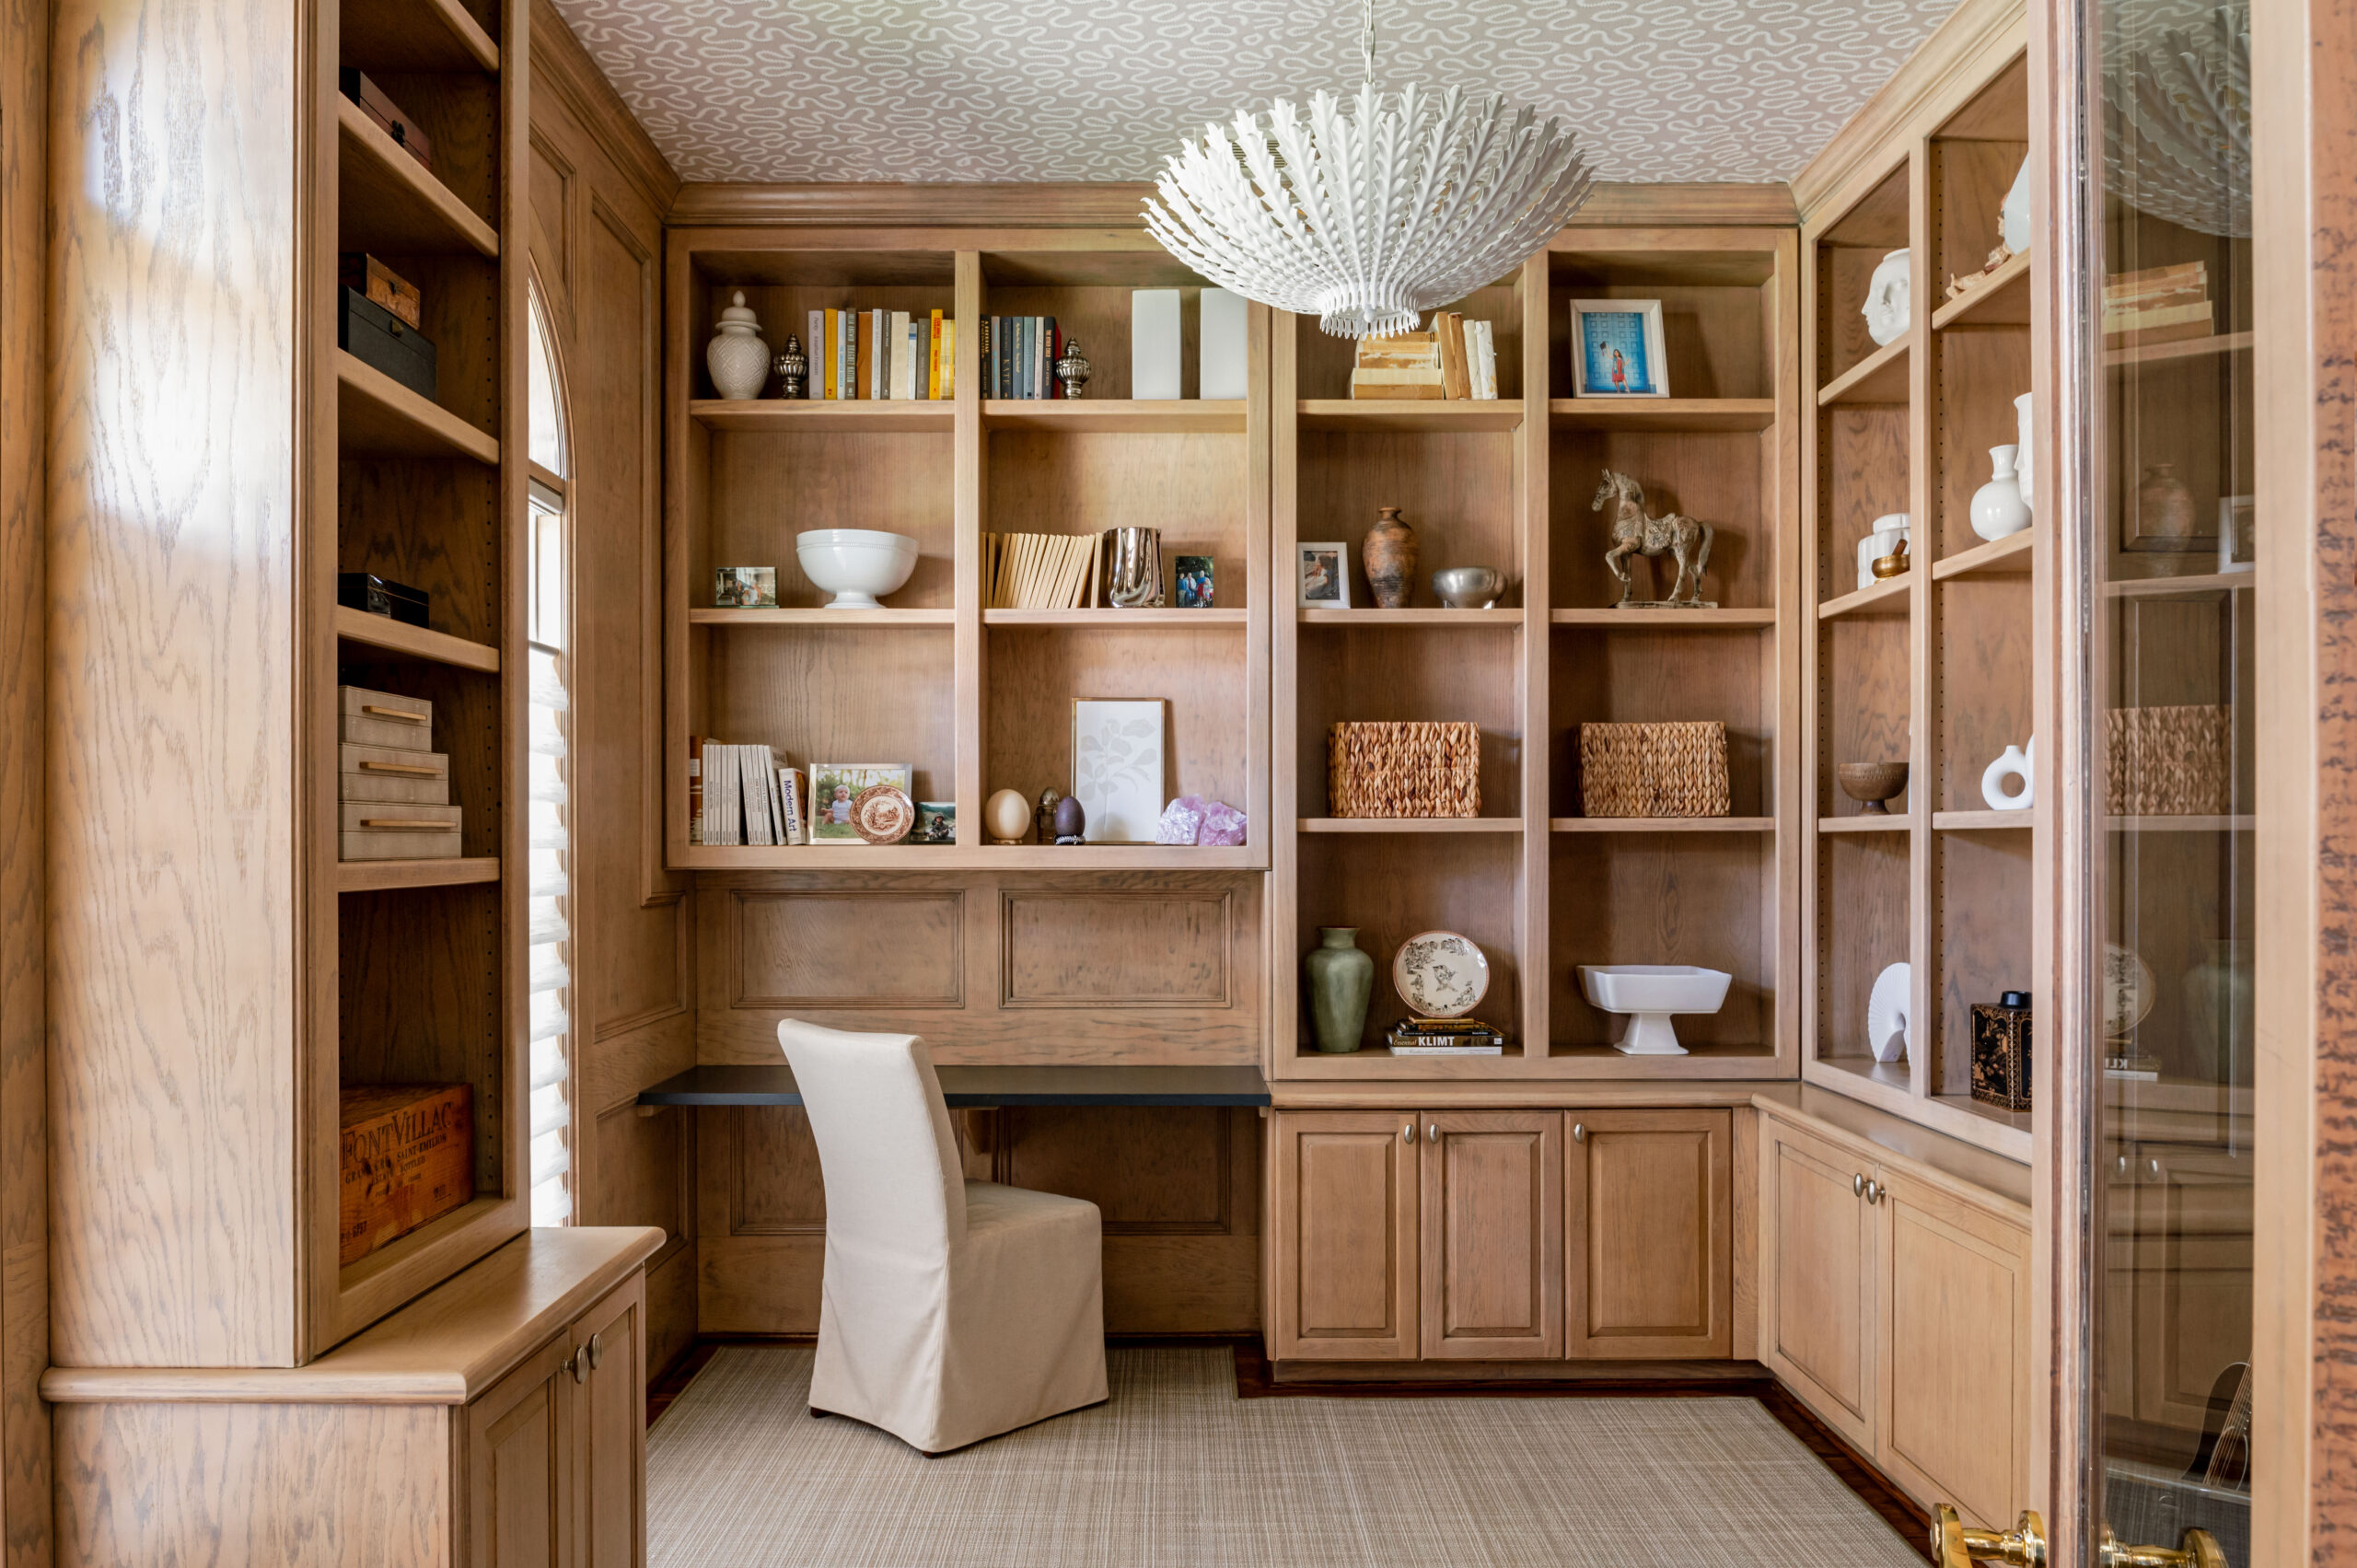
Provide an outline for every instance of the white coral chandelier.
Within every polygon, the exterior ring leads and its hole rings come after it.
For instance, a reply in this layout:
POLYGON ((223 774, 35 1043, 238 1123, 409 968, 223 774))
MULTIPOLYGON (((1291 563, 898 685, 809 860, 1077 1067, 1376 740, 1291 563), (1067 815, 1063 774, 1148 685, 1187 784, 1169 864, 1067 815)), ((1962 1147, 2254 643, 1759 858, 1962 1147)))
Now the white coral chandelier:
POLYGON ((1362 49, 1366 75, 1354 104, 1320 89, 1302 119, 1290 100, 1277 99, 1265 118, 1239 110, 1231 128, 1210 124, 1201 144, 1190 141, 1156 182, 1163 206, 1148 198, 1143 217, 1156 239, 1192 269, 1225 287, 1275 308, 1319 316, 1324 331, 1339 337, 1386 336, 1414 330, 1423 311, 1457 299, 1512 271, 1564 225, 1591 191, 1593 178, 1570 133, 1493 93, 1473 106, 1454 87, 1437 100, 1411 85, 1387 105, 1375 88, 1372 0, 1362 0, 1362 49))

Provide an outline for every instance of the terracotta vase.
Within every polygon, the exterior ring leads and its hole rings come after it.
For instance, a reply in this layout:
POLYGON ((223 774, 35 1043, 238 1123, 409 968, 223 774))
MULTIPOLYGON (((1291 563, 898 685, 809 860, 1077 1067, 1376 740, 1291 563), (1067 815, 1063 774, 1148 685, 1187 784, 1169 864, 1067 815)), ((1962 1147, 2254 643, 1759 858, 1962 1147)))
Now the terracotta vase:
POLYGON ((2141 547, 2150 550, 2195 549, 2198 530, 2192 491, 2177 473, 2175 462, 2159 462, 2148 466, 2137 492, 2138 527, 2141 547))
POLYGON ((1323 1053, 1344 1053, 1358 1051, 1370 1003, 1375 970, 1374 959, 1355 946, 1356 928, 1319 927, 1320 946, 1308 953, 1304 961, 1317 1047, 1323 1053))
POLYGON ((1418 559, 1418 540, 1414 530, 1399 517, 1399 507, 1381 506, 1378 520, 1363 540, 1362 561, 1377 608, 1390 610, 1405 607, 1414 580, 1418 559))

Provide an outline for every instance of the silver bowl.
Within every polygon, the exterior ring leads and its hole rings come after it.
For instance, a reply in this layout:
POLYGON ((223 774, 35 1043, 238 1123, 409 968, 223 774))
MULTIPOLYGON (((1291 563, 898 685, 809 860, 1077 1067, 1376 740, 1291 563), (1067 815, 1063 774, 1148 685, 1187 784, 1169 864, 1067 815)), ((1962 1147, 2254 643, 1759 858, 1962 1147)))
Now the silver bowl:
POLYGON ((1460 610, 1490 608, 1505 587, 1504 575, 1496 569, 1483 566, 1452 568, 1434 573, 1432 579, 1434 593, 1447 608, 1460 610))

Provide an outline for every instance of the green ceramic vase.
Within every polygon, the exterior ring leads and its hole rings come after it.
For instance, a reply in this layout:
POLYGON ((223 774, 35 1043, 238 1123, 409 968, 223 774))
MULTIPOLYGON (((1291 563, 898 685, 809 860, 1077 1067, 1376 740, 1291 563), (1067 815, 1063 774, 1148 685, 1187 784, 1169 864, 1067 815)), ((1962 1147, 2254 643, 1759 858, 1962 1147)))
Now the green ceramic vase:
POLYGON ((1374 959, 1355 946, 1356 927, 1320 927, 1321 945, 1308 953, 1304 963, 1317 1046, 1320 1052, 1345 1053, 1358 1051, 1369 1006, 1375 973, 1374 959))

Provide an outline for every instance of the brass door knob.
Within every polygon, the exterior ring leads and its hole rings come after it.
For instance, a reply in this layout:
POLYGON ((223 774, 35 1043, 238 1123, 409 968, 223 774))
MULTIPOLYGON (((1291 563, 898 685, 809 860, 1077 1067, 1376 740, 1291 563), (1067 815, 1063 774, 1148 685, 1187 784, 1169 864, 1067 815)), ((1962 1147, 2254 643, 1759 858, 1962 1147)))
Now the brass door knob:
POLYGON ((1932 1554, 1938 1568, 1969 1568, 1972 1562, 1994 1562, 2016 1568, 2044 1568, 2047 1559, 2042 1518, 2034 1511, 2024 1511, 2012 1532, 2000 1532, 1964 1527, 1955 1507, 1942 1503, 1936 1507, 1931 1533, 1932 1554))
POLYGON ((2226 1557, 2213 1537, 2204 1530, 2191 1527, 2185 1531, 2178 1549, 2124 1545, 2117 1541, 2107 1527, 2102 1539, 2101 1554, 2102 1568, 2229 1568, 2226 1557))

